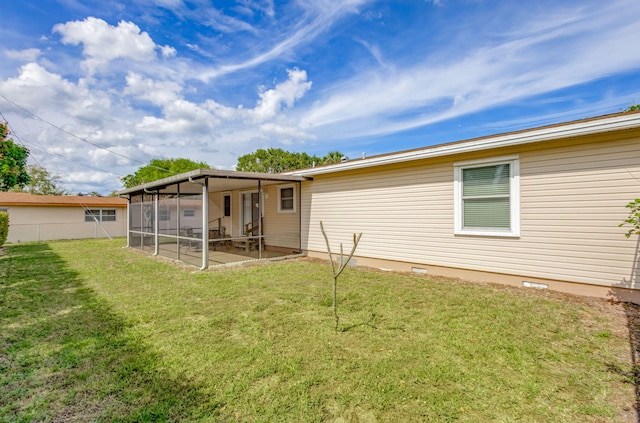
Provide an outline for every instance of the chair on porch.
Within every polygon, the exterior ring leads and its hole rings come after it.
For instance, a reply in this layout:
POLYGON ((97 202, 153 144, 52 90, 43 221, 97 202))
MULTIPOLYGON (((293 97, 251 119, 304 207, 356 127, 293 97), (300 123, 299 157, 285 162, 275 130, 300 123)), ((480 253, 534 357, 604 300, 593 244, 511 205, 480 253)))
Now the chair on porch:
MULTIPOLYGON (((184 239, 180 238, 179 243, 180 247, 186 247, 187 251, 191 251, 192 247, 197 251, 199 244, 197 239, 184 239)), ((179 237, 194 238, 194 231, 192 227, 188 226, 181 226, 179 233, 179 237)))
POLYGON ((261 242, 263 248, 264 250, 264 238, 252 238, 260 236, 260 230, 261 228, 264 235, 264 230, 263 219, 260 217, 260 221, 256 220, 251 222, 249 222, 244 225, 245 233, 247 238, 240 240, 234 241, 234 247, 239 248, 243 248, 247 251, 257 250, 261 242))
POLYGON ((209 249, 215 251, 216 246, 223 246, 227 245, 228 240, 225 240, 226 232, 226 228, 220 225, 218 229, 209 229, 209 249))

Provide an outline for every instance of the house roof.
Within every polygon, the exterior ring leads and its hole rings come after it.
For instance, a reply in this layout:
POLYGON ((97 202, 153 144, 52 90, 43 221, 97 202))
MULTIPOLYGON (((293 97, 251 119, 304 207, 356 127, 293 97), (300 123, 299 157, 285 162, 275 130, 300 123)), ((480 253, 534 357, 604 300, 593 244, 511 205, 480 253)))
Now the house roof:
POLYGON ((112 197, 76 196, 57 196, 35 195, 29 193, 19 192, 0 192, 0 206, 50 206, 73 207, 81 207, 85 206, 96 207, 126 207, 128 202, 127 199, 112 197))
POLYGON ((351 160, 345 162, 286 172, 284 174, 311 176, 376 166, 451 155, 492 149, 502 147, 515 146, 579 136, 591 135, 633 129, 640 129, 640 112, 624 112, 534 128, 506 133, 476 138, 415 149, 351 160))
POLYGON ((245 172, 225 170, 207 169, 198 169, 192 171, 176 175, 127 189, 118 192, 119 195, 130 195, 144 192, 177 193, 176 189, 179 187, 181 193, 199 194, 202 189, 200 183, 195 181, 206 179, 208 180, 208 189, 210 192, 240 189, 252 189, 256 187, 259 180, 262 185, 275 184, 290 182, 299 182, 312 179, 310 177, 298 175, 276 174, 253 172, 245 172))

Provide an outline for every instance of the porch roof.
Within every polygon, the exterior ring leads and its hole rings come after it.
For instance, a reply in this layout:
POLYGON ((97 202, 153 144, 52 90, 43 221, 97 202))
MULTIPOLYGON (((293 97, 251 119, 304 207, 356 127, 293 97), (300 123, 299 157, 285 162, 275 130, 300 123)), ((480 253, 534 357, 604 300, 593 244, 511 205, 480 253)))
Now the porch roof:
POLYGON ((254 188, 259 180, 262 186, 266 185, 290 182, 300 182, 311 180, 313 177, 297 175, 274 174, 254 172, 246 172, 210 169, 199 169, 176 175, 116 192, 121 196, 129 196, 150 191, 157 192, 161 194, 174 194, 178 192, 178 186, 180 194, 200 194, 202 191, 201 185, 193 181, 207 179, 209 184, 208 191, 213 192, 254 188))

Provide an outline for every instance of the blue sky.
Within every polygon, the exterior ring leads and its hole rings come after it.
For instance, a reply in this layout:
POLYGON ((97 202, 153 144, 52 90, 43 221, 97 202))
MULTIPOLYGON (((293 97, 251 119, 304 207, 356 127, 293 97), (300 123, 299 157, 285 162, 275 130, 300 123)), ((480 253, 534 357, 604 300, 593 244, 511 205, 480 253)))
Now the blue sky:
POLYGON ((71 0, 0 0, 4 23, 0 28, 0 117, 8 120, 14 139, 31 149, 31 160, 60 175, 65 188, 72 192, 110 192, 122 187, 118 177, 131 173, 153 158, 189 157, 221 169, 234 169, 238 156, 263 148, 274 147, 320 155, 336 149, 352 157, 384 153, 617 112, 640 101, 640 2, 634 0, 535 1, 431 0, 376 1, 360 0, 305 0, 281 2, 270 0, 213 1, 160 0, 116 1, 71 0))

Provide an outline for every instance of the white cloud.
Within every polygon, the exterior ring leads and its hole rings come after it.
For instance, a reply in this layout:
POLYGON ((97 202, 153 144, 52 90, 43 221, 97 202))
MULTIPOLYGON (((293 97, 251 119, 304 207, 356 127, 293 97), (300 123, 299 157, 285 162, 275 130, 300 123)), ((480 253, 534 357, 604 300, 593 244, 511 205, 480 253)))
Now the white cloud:
POLYGON ((150 62, 156 58, 155 48, 157 47, 147 32, 142 32, 135 23, 122 21, 117 26, 112 26, 103 20, 93 17, 89 17, 82 21, 75 21, 54 25, 53 33, 59 33, 62 37, 62 42, 66 44, 83 46, 83 54, 86 58, 83 64, 91 75, 115 59, 127 59, 140 62, 150 62))
POLYGON ((179 94, 182 90, 182 86, 175 82, 169 81, 157 81, 147 78, 139 74, 130 71, 126 77, 126 87, 122 93, 133 96, 137 98, 146 100, 158 106, 166 105, 180 98, 179 94))
POLYGON ((155 4, 170 9, 176 9, 180 8, 184 6, 183 0, 154 0, 155 4))
POLYGON ((164 45, 166 46, 159 47, 161 51, 163 58, 168 58, 176 56, 177 52, 176 49, 168 45, 164 45))
POLYGON ((307 133, 301 130, 296 126, 289 126, 271 122, 260 125, 259 128, 260 132, 266 135, 270 138, 276 138, 280 143, 287 144, 292 144, 294 140, 297 141, 308 139, 316 139, 313 135, 307 133))
POLYGON ((19 99, 22 106, 32 109, 38 110, 44 106, 53 110, 64 110, 78 100, 79 96, 88 94, 87 89, 80 80, 79 84, 75 84, 63 78, 57 74, 51 73, 39 64, 33 63, 29 63, 22 66, 17 77, 8 79, 4 81, 0 81, 0 91, 12 99, 19 99))
POLYGON ((12 50, 8 49, 3 51, 3 53, 7 58, 21 61, 26 62, 33 62, 37 60, 42 54, 41 50, 36 48, 29 48, 31 49, 19 50, 12 50))
POLYGON ((274 4, 273 0, 254 1, 252 0, 239 0, 238 3, 243 6, 247 10, 251 11, 255 10, 264 13, 266 16, 273 17, 275 16, 274 4))
POLYGON ((218 31, 226 33, 231 33, 241 31, 257 32, 249 23, 224 14, 220 10, 213 8, 209 8, 202 12, 204 16, 202 16, 205 25, 210 26, 218 31))
MULTIPOLYGON (((109 172, 91 171, 82 171, 78 172, 73 172, 62 175, 61 181, 67 186, 72 186, 74 189, 70 192, 75 193, 85 193, 94 192, 96 186, 102 186, 113 187, 112 191, 117 187, 121 186, 118 175, 109 172)), ((98 192, 101 194, 105 195, 109 192, 98 192)))
POLYGON ((347 15, 358 12, 358 7, 373 0, 322 0, 313 2, 297 2, 298 6, 302 8, 302 14, 295 25, 281 36, 269 36, 269 39, 282 40, 271 46, 265 51, 255 54, 250 58, 244 61, 225 64, 212 69, 208 68, 196 70, 194 77, 206 82, 214 78, 240 70, 254 67, 291 52, 296 48, 308 43, 332 27, 338 21, 347 15))
POLYGON ((296 100, 300 99, 311 87, 312 83, 307 80, 307 75, 305 71, 297 69, 288 69, 288 80, 279 84, 274 88, 260 93, 260 99, 252 114, 256 122, 261 122, 273 118, 281 111, 283 103, 290 109, 296 100))
MULTIPOLYGON (((357 143, 371 142, 367 136, 391 134, 560 89, 640 68, 640 52, 630 47, 629 40, 640 38, 640 30, 634 21, 640 10, 636 2, 617 2, 610 6, 563 6, 517 14, 524 9, 509 5, 500 9, 505 26, 484 23, 476 14, 466 16, 468 32, 455 28, 436 34, 449 45, 430 46, 436 42, 425 36, 424 43, 412 43, 412 54, 398 58, 396 48, 401 38, 379 38, 359 29, 370 22, 365 15, 387 16, 385 7, 366 7, 370 0, 296 0, 274 6, 273 0, 240 0, 233 6, 200 14, 208 2, 192 2, 188 9, 182 0, 144 0, 145 8, 155 4, 169 9, 139 17, 155 32, 166 16, 191 22, 200 31, 196 37, 183 33, 171 34, 176 46, 158 44, 134 22, 121 21, 115 26, 95 17, 56 25, 53 31, 68 48, 48 38, 36 42, 41 49, 0 50, 13 63, 28 62, 0 83, 0 93, 68 132, 118 154, 112 154, 51 127, 0 99, 1 110, 33 150, 33 157, 64 177, 73 191, 108 191, 121 187, 109 172, 126 175, 153 157, 187 157, 230 169, 239 155, 275 145, 304 145, 308 149, 342 149, 357 143), (334 53, 341 61, 319 57, 338 44, 345 49, 334 53), (288 68, 287 79, 259 86, 288 68), (361 44, 378 63, 371 68, 372 59, 365 57, 354 42, 361 44), (222 34, 205 27, 206 23, 221 30, 222 34), (236 13, 233 19, 222 13, 236 13)), ((601 105, 576 107, 571 111, 588 115, 588 110, 604 110, 614 102, 598 99, 601 105)), ((449 7, 450 2, 427 0, 427 4, 449 7)), ((424 34, 413 28, 411 34, 424 34)), ((521 118, 512 125, 523 125, 521 118)))
POLYGON ((388 134, 421 126, 496 106, 518 98, 524 98, 592 81, 615 73, 640 68, 640 50, 628 49, 628 40, 640 39, 640 29, 635 18, 640 12, 640 7, 635 2, 633 8, 621 15, 615 6, 595 14, 578 15, 573 9, 554 15, 554 21, 547 14, 530 17, 531 21, 513 24, 527 29, 518 34, 509 34, 507 41, 485 46, 469 51, 461 51, 449 46, 460 56, 449 61, 432 62, 428 59, 415 65, 392 71, 388 69, 376 70, 337 83, 301 117, 301 127, 307 131, 316 131, 324 135, 331 133, 344 137, 388 134))

